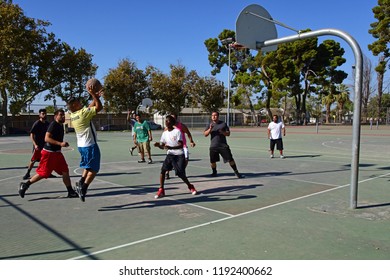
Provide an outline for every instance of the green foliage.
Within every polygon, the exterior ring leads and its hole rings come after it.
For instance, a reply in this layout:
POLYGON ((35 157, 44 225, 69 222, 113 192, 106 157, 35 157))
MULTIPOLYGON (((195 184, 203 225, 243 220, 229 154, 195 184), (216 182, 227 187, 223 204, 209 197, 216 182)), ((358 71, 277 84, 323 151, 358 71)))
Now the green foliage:
POLYGON ((390 94, 386 93, 382 95, 382 101, 381 99, 382 107, 378 108, 378 96, 373 96, 375 97, 371 98, 367 108, 368 112, 368 117, 371 118, 377 118, 379 115, 379 118, 385 119, 387 114, 387 111, 390 107, 390 94))
MULTIPOLYGON (((372 10, 377 21, 371 24, 370 23, 371 28, 368 32, 377 40, 368 46, 368 47, 376 57, 381 54, 385 56, 385 58, 389 58, 390 54, 389 46, 390 38, 390 0, 378 0, 378 6, 375 6, 372 10)), ((385 69, 381 69, 382 71, 385 69)))
POLYGON ((377 79, 378 83, 377 87, 378 97, 378 108, 377 110, 378 114, 377 118, 380 118, 379 111, 382 106, 381 101, 383 93, 384 76, 386 71, 390 55, 389 43, 390 41, 390 0, 378 0, 378 6, 375 6, 372 10, 377 21, 369 25, 372 27, 368 32, 377 40, 367 46, 375 56, 379 56, 378 65, 374 68, 378 75, 377 79))
POLYGON ((49 113, 54 113, 56 109, 53 105, 48 105, 50 106, 46 106, 45 108, 48 114, 49 113))
POLYGON ((22 108, 35 99, 37 95, 43 92, 47 92, 46 99, 52 99, 58 96, 64 100, 70 95, 76 94, 81 95, 84 91, 84 81, 95 73, 96 68, 91 61, 92 56, 83 50, 77 50, 62 42, 52 33, 47 33, 46 28, 50 23, 42 20, 30 18, 25 16, 22 9, 17 5, 12 4, 12 1, 0 1, 0 8, 0 91, 2 103, 1 111, 3 116, 2 134, 6 134, 6 127, 8 122, 7 113, 8 103, 12 114, 18 114, 22 108))
POLYGON ((106 110, 118 113, 122 111, 132 110, 136 111, 137 107, 148 94, 148 85, 146 73, 142 70, 138 69, 135 63, 128 60, 129 59, 125 59, 120 61, 117 68, 108 70, 110 71, 105 78, 105 85, 104 83, 105 90, 104 97, 105 101, 104 105, 106 110))
POLYGON ((261 91, 262 87, 259 82, 258 70, 255 65, 253 56, 250 50, 239 45, 235 44, 235 31, 224 29, 218 36, 218 38, 210 38, 205 41, 205 45, 209 53, 208 58, 210 64, 213 68, 210 74, 215 75, 221 71, 224 66, 230 67, 231 75, 230 85, 231 89, 231 100, 235 106, 239 106, 238 104, 245 106, 246 104, 251 110, 253 115, 255 115, 252 99, 253 95, 257 94, 261 91), (241 93, 237 93, 239 89, 241 93))
POLYGON ((214 111, 219 111, 223 108, 226 95, 223 84, 217 81, 214 77, 208 78, 203 78, 199 77, 196 73, 192 73, 191 82, 191 88, 190 90, 192 98, 192 106, 197 107, 199 103, 201 110, 210 114, 214 111))
POLYGON ((150 96, 154 103, 153 107, 162 114, 173 113, 180 113, 185 104, 190 92, 189 75, 185 67, 181 65, 170 65, 170 73, 168 74, 163 73, 159 70, 153 67, 149 67, 147 70, 148 77, 149 91, 150 96))

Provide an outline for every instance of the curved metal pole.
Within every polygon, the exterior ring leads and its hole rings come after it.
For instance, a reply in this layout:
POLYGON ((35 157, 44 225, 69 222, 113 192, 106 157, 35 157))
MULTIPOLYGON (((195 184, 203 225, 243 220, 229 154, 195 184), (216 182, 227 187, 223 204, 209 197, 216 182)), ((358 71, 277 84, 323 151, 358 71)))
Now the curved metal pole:
POLYGON ((228 89, 227 106, 227 122, 226 120, 227 126, 230 126, 230 98, 231 80, 231 44, 229 44, 228 47, 228 89))
POLYGON ((347 33, 336 29, 319 29, 321 30, 311 31, 294 35, 256 43, 256 48, 259 49, 266 47, 288 42, 315 37, 327 35, 333 35, 342 38, 349 44, 353 51, 355 58, 355 90, 353 124, 352 155, 351 167, 350 198, 350 208, 357 209, 359 163, 360 141, 360 129, 361 107, 362 85, 363 62, 363 58, 360 46, 359 45, 356 40, 347 33))

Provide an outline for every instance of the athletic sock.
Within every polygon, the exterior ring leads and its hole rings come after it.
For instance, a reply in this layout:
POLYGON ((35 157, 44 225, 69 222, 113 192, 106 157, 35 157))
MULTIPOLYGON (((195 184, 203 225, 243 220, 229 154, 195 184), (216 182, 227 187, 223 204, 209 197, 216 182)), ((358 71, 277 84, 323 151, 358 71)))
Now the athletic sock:
POLYGON ((83 185, 85 181, 85 177, 81 177, 79 181, 79 185, 83 185))
POLYGON ((236 172, 238 172, 236 164, 232 164, 234 165, 231 165, 232 169, 236 172))
POLYGON ((29 179, 25 184, 29 187, 32 183, 31 183, 29 179))
POLYGON ((83 195, 86 195, 88 187, 89 187, 89 184, 83 183, 82 187, 82 191, 83 195))
POLYGON ((217 174, 217 169, 216 168, 212 168, 212 174, 217 174))

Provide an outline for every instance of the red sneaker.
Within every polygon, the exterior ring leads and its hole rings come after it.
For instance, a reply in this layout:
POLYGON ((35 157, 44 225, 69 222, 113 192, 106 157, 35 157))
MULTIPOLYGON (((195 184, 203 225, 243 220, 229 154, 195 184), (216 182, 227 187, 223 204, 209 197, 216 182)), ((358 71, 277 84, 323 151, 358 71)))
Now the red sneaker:
POLYGON ((161 198, 165 196, 165 190, 163 188, 159 188, 157 194, 155 196, 156 199, 161 198))
POLYGON ((190 191, 192 195, 197 195, 198 193, 194 186, 192 185, 191 184, 188 188, 190 191))

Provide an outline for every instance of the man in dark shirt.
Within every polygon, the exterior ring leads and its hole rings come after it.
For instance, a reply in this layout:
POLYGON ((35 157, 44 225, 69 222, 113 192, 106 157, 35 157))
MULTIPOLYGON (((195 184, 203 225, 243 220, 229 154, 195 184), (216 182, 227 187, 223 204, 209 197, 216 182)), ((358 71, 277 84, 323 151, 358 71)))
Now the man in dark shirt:
POLYGON ((234 171, 235 175, 239 178, 243 178, 243 176, 238 172, 237 167, 232 155, 230 148, 227 143, 226 137, 230 136, 230 132, 229 128, 225 122, 219 120, 219 112, 212 112, 211 120, 213 121, 207 126, 204 132, 205 137, 211 136, 211 141, 209 153, 212 172, 211 176, 216 177, 217 175, 216 162, 220 161, 220 154, 224 161, 224 163, 228 162, 234 171))
POLYGON ((54 116, 54 120, 50 124, 45 135, 45 143, 41 155, 41 159, 35 174, 33 177, 26 182, 21 182, 19 188, 19 195, 23 198, 28 188, 33 184, 44 178, 47 179, 51 174, 54 171, 61 175, 64 183, 67 189, 69 198, 78 197, 77 193, 72 189, 69 173, 68 165, 61 151, 61 147, 68 147, 69 143, 63 141, 64 133, 63 123, 65 122, 65 115, 64 110, 60 109, 55 111, 54 116))
POLYGON ((33 167, 35 162, 39 162, 41 158, 41 152, 45 143, 45 136, 49 123, 46 119, 47 115, 46 114, 46 109, 40 109, 39 112, 39 120, 35 121, 30 131, 30 137, 33 144, 33 154, 30 161, 28 165, 28 169, 26 173, 23 178, 25 180, 30 178, 30 173, 33 167))

